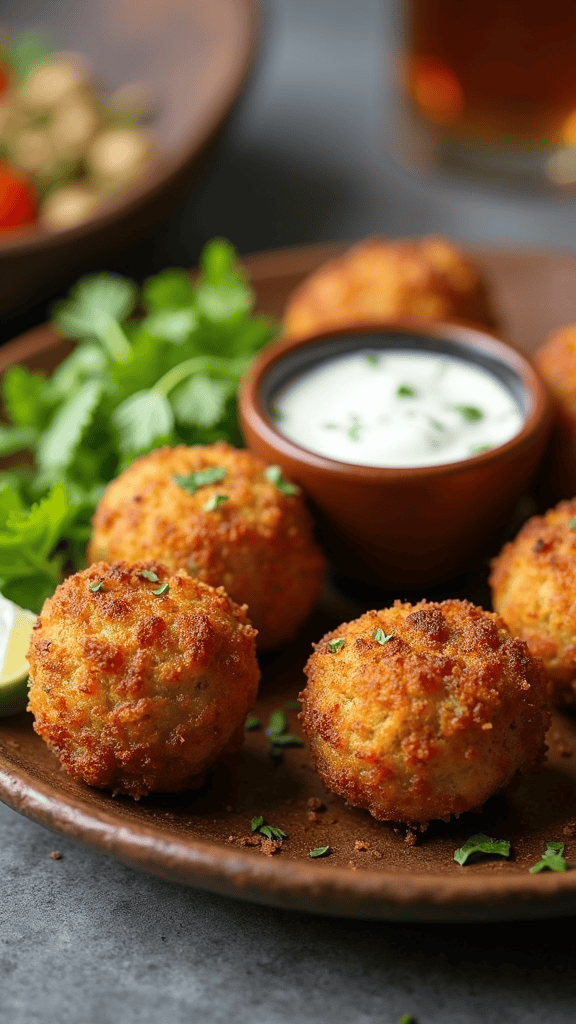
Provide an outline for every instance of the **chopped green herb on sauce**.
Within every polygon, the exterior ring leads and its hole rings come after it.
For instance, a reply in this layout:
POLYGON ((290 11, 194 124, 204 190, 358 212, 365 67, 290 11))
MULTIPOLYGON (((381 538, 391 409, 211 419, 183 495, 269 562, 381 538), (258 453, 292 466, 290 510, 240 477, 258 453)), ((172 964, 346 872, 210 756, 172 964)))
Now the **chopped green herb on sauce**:
POLYGON ((366 356, 366 361, 371 367, 375 368, 379 366, 379 360, 375 353, 369 351, 366 356))
POLYGON ((225 478, 227 470, 224 467, 216 466, 205 470, 192 472, 187 475, 174 475, 173 479, 178 485, 182 489, 193 495, 201 487, 221 482, 225 478))
POLYGON ((452 407, 454 411, 459 412, 468 423, 474 423, 479 421, 484 418, 484 414, 478 407, 467 405, 454 405, 452 407))
POLYGON ((416 397, 417 393, 416 389, 409 385, 403 384, 397 387, 396 396, 402 398, 411 398, 416 397))
POLYGON ((487 444, 472 446, 470 450, 470 455, 477 455, 487 451, 491 450, 493 446, 487 444))

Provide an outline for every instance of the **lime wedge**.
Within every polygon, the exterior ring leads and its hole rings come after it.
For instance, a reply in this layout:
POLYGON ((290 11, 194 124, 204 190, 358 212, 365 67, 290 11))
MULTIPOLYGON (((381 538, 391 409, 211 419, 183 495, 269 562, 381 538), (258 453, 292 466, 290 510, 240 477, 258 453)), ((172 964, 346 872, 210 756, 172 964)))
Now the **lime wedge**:
POLYGON ((26 657, 36 617, 34 613, 22 608, 0 595, 0 718, 23 711, 26 707, 28 698, 28 679, 29 667, 26 657))

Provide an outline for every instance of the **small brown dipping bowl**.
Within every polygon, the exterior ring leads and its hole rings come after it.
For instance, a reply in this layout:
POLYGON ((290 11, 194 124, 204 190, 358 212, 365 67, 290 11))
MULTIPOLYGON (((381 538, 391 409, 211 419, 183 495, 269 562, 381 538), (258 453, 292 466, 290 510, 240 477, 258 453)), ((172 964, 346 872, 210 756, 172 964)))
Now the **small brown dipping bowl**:
POLYGON ((303 339, 279 341, 263 351, 250 370, 240 392, 240 424, 249 447, 266 462, 279 464, 290 479, 302 486, 317 515, 321 540, 335 567, 347 576, 372 583, 414 589, 441 582, 470 568, 506 523, 515 504, 534 475, 544 451, 551 422, 550 404, 543 382, 525 358, 493 334, 474 327, 452 323, 418 324, 406 320, 318 333, 303 339), (415 468, 382 468, 340 462, 311 452, 288 439, 278 430, 269 412, 275 396, 286 383, 325 360, 361 348, 377 351, 398 349, 436 352, 468 361, 491 372, 513 395, 525 416, 521 431, 503 445, 463 461, 415 468))

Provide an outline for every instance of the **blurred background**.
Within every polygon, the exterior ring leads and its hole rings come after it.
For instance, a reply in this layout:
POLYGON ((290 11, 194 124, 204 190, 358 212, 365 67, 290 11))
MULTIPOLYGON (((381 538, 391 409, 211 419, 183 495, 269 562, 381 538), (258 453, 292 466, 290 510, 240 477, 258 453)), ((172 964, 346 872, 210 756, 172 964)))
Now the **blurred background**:
MULTIPOLYGON (((120 244, 102 264, 140 279, 168 265, 193 266, 205 241, 216 234, 228 237, 241 253, 286 245, 336 239, 355 239, 374 233, 396 236, 437 232, 470 243, 486 242, 544 249, 573 250, 576 246, 576 197, 517 177, 507 182, 492 178, 468 177, 448 167, 427 165, 426 153, 419 149, 418 132, 406 141, 406 119, 398 103, 398 46, 402 31, 402 8, 397 0, 260 0, 260 37, 248 82, 224 129, 172 212, 124 250, 120 244)), ((61 286, 49 297, 1 314, 3 341, 45 318, 51 299, 62 293, 61 286)), ((0 23, 15 28, 37 28, 46 5, 38 0, 4 0, 0 4, 0 23)), ((78 22, 77 3, 58 4, 56 28, 64 45, 69 45, 70 17, 78 22)))

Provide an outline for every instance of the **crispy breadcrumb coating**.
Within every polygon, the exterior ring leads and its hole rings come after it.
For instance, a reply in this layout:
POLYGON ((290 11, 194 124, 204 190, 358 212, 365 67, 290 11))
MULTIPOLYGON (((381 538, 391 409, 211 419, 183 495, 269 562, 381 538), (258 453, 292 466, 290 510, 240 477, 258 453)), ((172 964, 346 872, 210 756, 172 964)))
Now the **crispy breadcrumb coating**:
POLYGON ((551 333, 547 341, 535 354, 535 362, 551 392, 556 408, 556 422, 548 468, 553 497, 571 497, 576 491, 576 325, 571 325, 551 333))
POLYGON ((406 317, 430 320, 460 319, 490 327, 496 326, 485 284, 477 268, 454 243, 438 237, 428 237, 420 240, 390 240, 370 238, 356 244, 340 256, 328 261, 307 277, 292 294, 284 315, 284 336, 293 338, 324 330, 352 325, 360 321, 379 321, 406 317))
POLYGON ((34 726, 70 774, 94 786, 139 797, 153 791, 178 791, 199 785, 224 751, 234 751, 242 746, 244 721, 256 698, 259 675, 255 654, 255 630, 247 623, 246 610, 231 601, 222 588, 215 590, 181 571, 171 572, 155 562, 119 563, 99 563, 68 578, 44 604, 27 654, 30 665, 29 709, 35 716, 34 726))
POLYGON ((248 605, 249 618, 259 632, 258 646, 265 650, 291 638, 316 604, 326 563, 313 538, 313 524, 300 494, 285 494, 266 477, 266 464, 249 453, 220 442, 210 446, 162 448, 140 459, 110 484, 96 512, 88 554, 91 560, 154 558, 173 569, 182 567, 199 579, 214 586, 223 585, 232 599, 248 605), (221 482, 202 485, 191 495, 175 478, 216 467, 225 471, 221 482))
POLYGON ((550 721, 545 677, 540 663, 531 657, 524 642, 511 638, 500 618, 465 601, 451 600, 440 603, 396 603, 392 608, 370 612, 324 636, 306 665, 308 683, 301 695, 303 728, 308 736, 317 770, 327 786, 352 804, 368 809, 376 819, 422 824, 481 807, 485 800, 544 756, 544 736, 550 721))
POLYGON ((562 703, 576 704, 576 498, 561 503, 541 516, 535 516, 526 523, 513 541, 505 545, 501 553, 492 563, 491 583, 494 607, 504 620, 512 634, 523 639, 533 654, 541 658, 551 682, 552 697, 562 703))

